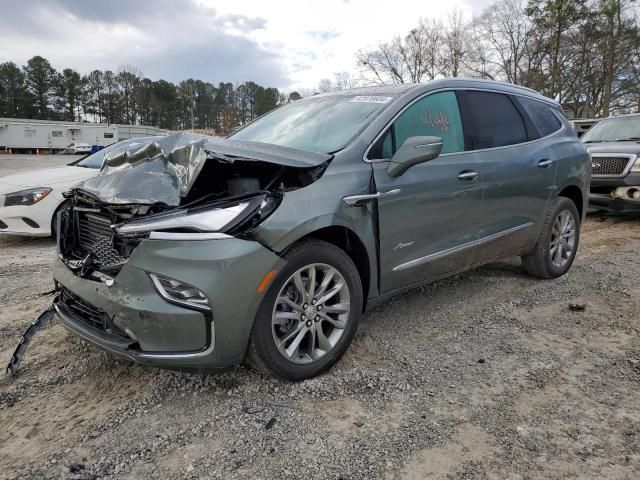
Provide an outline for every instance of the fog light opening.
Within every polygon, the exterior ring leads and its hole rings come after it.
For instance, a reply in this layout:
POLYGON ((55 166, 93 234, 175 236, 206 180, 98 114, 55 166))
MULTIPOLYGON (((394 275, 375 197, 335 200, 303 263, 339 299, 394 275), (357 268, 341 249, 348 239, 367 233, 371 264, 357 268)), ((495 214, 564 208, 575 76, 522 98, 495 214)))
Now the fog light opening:
POLYGON ((158 294, 168 302, 194 309, 204 311, 211 311, 206 295, 201 291, 192 285, 170 278, 153 273, 148 274, 158 294))
POLYGON ((40 225, 31 219, 26 217, 23 217, 22 219, 24 223, 31 227, 32 228, 36 229, 40 228, 40 225))

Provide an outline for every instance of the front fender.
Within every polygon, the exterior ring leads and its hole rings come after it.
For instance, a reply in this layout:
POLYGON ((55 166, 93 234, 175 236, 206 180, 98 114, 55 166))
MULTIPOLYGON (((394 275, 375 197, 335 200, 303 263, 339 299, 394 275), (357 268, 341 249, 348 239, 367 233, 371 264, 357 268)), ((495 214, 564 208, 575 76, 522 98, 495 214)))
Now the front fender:
POLYGON ((360 239, 366 250, 369 261, 369 270, 371 274, 369 297, 377 295, 378 262, 377 253, 376 207, 373 203, 357 206, 347 206, 342 200, 344 196, 368 193, 370 188, 371 171, 366 165, 364 169, 341 169, 339 174, 326 174, 316 182, 304 188, 286 192, 278 209, 251 233, 251 237, 273 251, 279 254, 301 239, 327 227, 343 227, 349 229, 360 239))

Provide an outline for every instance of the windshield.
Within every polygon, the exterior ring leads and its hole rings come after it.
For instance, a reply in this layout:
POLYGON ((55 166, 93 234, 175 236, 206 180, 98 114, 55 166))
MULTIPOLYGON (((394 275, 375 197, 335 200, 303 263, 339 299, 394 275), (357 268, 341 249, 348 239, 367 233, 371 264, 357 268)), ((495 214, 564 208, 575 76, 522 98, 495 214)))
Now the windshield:
POLYGON ((269 113, 230 136, 234 140, 261 142, 322 153, 331 153, 343 148, 378 115, 381 110, 392 100, 392 96, 380 96, 331 95, 310 98, 290 103, 269 113))
POLYGON ((634 116, 613 118, 600 121, 590 129, 583 135, 582 140, 585 143, 610 142, 616 141, 635 140, 640 140, 640 115, 634 116))
POLYGON ((98 169, 101 168, 104 158, 105 154, 116 144, 113 144, 100 150, 83 158, 76 162, 71 164, 71 165, 75 166, 98 169))

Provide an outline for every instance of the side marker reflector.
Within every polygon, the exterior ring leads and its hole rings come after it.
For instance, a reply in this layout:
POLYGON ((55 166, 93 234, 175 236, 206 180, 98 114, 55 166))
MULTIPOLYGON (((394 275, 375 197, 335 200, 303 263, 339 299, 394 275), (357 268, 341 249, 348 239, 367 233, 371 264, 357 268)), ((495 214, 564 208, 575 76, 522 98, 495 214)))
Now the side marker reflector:
POLYGON ((257 292, 259 293, 263 293, 266 289, 275 275, 277 274, 277 270, 270 270, 265 276, 262 280, 258 287, 257 292))

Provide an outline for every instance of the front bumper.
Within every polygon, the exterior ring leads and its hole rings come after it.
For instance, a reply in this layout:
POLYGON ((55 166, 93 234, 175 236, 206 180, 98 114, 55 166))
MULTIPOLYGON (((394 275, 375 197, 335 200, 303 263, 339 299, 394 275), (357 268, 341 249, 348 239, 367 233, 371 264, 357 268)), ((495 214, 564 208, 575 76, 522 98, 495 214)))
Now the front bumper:
POLYGON ((589 203, 592 208, 608 210, 614 212, 636 212, 640 210, 640 199, 637 192, 640 192, 640 172, 632 172, 621 178, 592 177, 590 188, 589 203))
POLYGON ((58 285, 103 312, 122 334, 117 334, 94 326, 76 310, 68 309, 64 303, 57 303, 56 309, 65 327, 75 334, 106 351, 138 362, 167 368, 204 369, 211 370, 228 368, 240 362, 244 356, 253 322, 263 296, 257 292, 260 283, 269 270, 281 269, 285 261, 257 242, 230 238, 226 239, 191 241, 145 240, 137 247, 110 286, 100 281, 78 277, 60 260, 53 275, 58 285), (156 273, 188 283, 206 294, 212 310, 210 314, 169 303, 156 293, 148 272, 156 273))
POLYGON ((56 194, 52 193, 34 205, 26 206, 14 206, 4 207, 0 206, 0 234, 7 234, 25 236, 47 237, 52 234, 51 227, 53 214, 62 201, 56 194))

